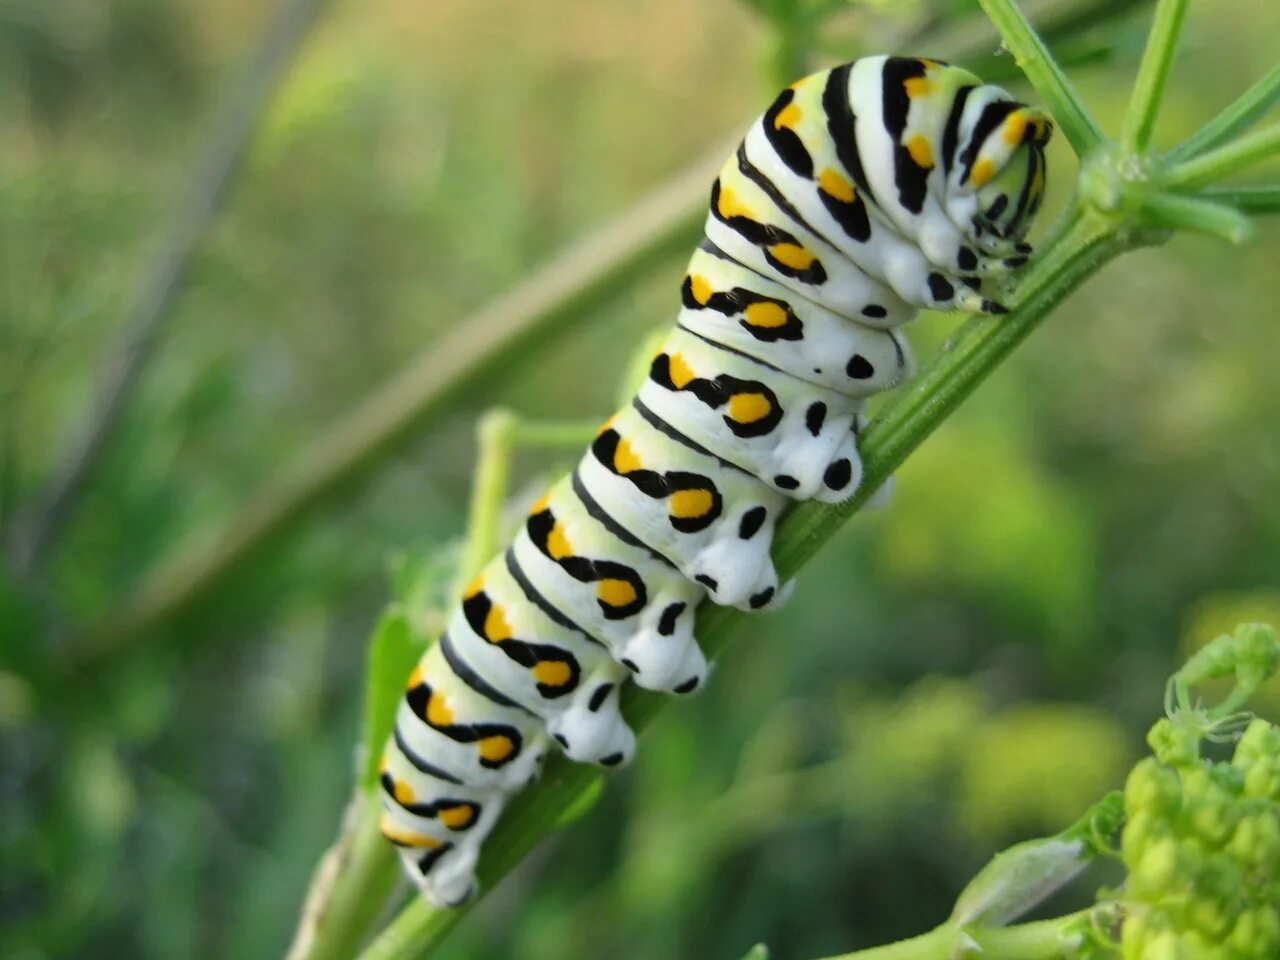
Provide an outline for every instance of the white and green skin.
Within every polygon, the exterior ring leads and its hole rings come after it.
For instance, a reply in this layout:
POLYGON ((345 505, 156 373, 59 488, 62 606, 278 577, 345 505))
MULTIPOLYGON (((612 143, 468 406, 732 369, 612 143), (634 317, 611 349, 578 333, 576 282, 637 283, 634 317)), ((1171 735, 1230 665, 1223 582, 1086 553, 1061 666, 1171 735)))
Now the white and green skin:
POLYGON ((614 766, 630 761, 636 739, 619 712, 619 687, 629 679, 648 689, 689 694, 704 684, 708 665, 691 631, 702 599, 743 609, 769 609, 786 598, 769 554, 776 522, 790 500, 845 501, 862 477, 857 442, 865 398, 901 383, 912 370, 908 346, 897 329, 923 308, 1001 313, 982 286, 1025 262, 1030 248, 1021 240, 1042 199, 1049 121, 966 71, 931 60, 877 56, 814 74, 787 88, 752 127, 713 185, 705 238, 693 255, 683 286, 681 311, 633 401, 606 422, 574 471, 535 505, 512 545, 484 567, 410 677, 382 763, 383 833, 396 844, 412 880, 437 904, 459 904, 475 890, 475 860, 509 796, 536 778, 545 752, 554 741, 572 760, 614 766))

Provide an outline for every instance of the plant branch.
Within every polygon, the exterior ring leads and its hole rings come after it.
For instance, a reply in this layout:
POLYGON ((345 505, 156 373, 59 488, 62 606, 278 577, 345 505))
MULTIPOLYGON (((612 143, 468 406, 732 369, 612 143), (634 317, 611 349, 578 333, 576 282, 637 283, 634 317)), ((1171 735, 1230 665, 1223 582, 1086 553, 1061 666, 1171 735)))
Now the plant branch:
POLYGON ((1160 180, 1166 187, 1185 188, 1202 186, 1244 169, 1259 161, 1280 153, 1280 123, 1270 127, 1242 137, 1211 151, 1168 167, 1160 180))
POLYGON ((1148 147, 1186 15, 1189 0, 1160 0, 1157 6, 1124 120, 1121 136, 1121 145, 1128 153, 1142 153, 1148 147))
POLYGON ((1006 48, 1013 54, 1015 61, 1041 98, 1077 155, 1082 158, 1091 153, 1104 142, 1104 136, 1079 94, 1013 0, 980 0, 981 6, 997 29, 1006 48))
POLYGON ((1202 197, 1160 192, 1145 197, 1142 202, 1142 212, 1151 225, 1170 229, 1183 229, 1216 237, 1236 245, 1241 245, 1249 241, 1256 233, 1254 225, 1246 215, 1229 205, 1202 197))
POLYGON ((304 450, 280 472, 279 479, 256 496, 210 540, 187 545, 144 580, 135 592, 86 639, 85 660, 98 660, 134 638, 168 624, 208 598, 231 572, 269 547, 341 489, 364 478, 418 432, 422 424, 457 402, 470 384, 536 348, 617 289, 629 285, 664 260, 693 245, 704 215, 701 205, 708 185, 728 149, 722 146, 650 194, 626 215, 574 244, 510 292, 454 326, 453 333, 428 345, 410 364, 304 450))
POLYGON ((1255 214, 1269 214, 1280 213, 1280 183, 1267 185, 1206 188, 1193 195, 1209 201, 1227 205, 1246 213, 1255 214))
POLYGON ((1271 70, 1230 105, 1169 154, 1169 160, 1176 162, 1196 157, 1229 141, 1250 127, 1280 101, 1280 63, 1271 70))
POLYGON ((1091 911, 1087 909, 1066 916, 1005 927, 960 927, 950 924, 944 924, 922 935, 882 946, 860 950, 830 958, 825 960, 943 960, 970 955, 988 960, 1062 960, 1069 955, 1065 953, 1062 932, 1063 926, 1085 918, 1091 911))
POLYGON ((500 545, 498 528, 502 505, 507 498, 516 424, 516 417, 508 410, 498 409, 491 411, 481 418, 476 431, 478 455, 468 514, 467 535, 460 569, 456 578, 454 594, 461 595, 467 585, 480 571, 500 545))
MULTIPOLYGON (((834 506, 809 503, 798 506, 780 523, 773 554, 781 577, 792 576, 887 479, 905 459, 1056 305, 1102 264, 1139 241, 1086 214, 1075 213, 1059 233, 1057 241, 1032 265, 1016 295, 1013 312, 1003 317, 975 317, 968 322, 952 343, 863 435, 864 480, 857 495, 848 503, 834 506)), ((489 890, 556 826, 559 817, 587 788, 596 774, 593 767, 574 765, 557 756, 549 762, 543 779, 516 799, 484 846, 479 871, 482 889, 489 890)), ((362 955, 362 960, 404 960, 421 955, 459 921, 469 908, 437 909, 421 899, 410 903, 362 955)), ((705 606, 699 613, 697 634, 708 657, 719 655, 745 617, 730 608, 705 606)), ((635 729, 642 730, 670 698, 628 685, 623 700, 624 715, 635 729)))
POLYGON ((106 376, 86 415, 86 422, 59 457, 41 496, 15 524, 11 545, 13 565, 25 576, 38 570, 116 434, 147 363, 154 354, 196 247, 215 219, 243 162, 248 142, 280 82, 325 5, 327 0, 283 0, 256 53, 228 95, 197 156, 183 203, 155 240, 155 257, 143 271, 125 313, 124 333, 106 367, 106 376))

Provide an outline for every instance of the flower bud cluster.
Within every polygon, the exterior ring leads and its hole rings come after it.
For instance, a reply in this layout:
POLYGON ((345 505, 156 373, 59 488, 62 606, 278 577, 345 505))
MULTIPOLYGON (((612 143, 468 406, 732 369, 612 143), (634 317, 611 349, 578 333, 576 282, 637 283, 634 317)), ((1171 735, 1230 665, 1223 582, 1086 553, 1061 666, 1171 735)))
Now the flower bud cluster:
POLYGON ((1137 764, 1125 784, 1125 822, 1120 853, 1128 870, 1121 941, 1123 960, 1266 960, 1280 957, 1280 729, 1255 719, 1244 732, 1230 762, 1211 762, 1200 757, 1201 730, 1177 713, 1153 726, 1149 739, 1155 755, 1137 764))

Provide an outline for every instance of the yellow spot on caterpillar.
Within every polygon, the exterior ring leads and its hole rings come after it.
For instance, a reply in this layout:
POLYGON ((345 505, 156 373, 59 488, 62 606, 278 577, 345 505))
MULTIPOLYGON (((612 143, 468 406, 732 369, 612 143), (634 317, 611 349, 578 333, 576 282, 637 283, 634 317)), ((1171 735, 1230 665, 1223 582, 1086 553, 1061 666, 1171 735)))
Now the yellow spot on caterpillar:
POLYGON ((510 738, 504 735, 495 735, 478 740, 478 750, 482 758, 491 762, 499 762, 509 757, 514 752, 514 745, 510 738))
POLYGON ((422 684, 423 678, 420 665, 414 667, 409 677, 406 685, 407 689, 413 689, 422 684))
POLYGON ((547 509, 551 497, 550 493, 547 493, 536 502, 530 509, 530 515, 535 515, 547 509))
POLYGON ((560 661, 539 661, 534 667, 532 672, 537 682, 545 686, 558 687, 565 685, 571 678, 571 670, 567 663, 560 661))
POLYGON ((597 594, 600 600, 610 607, 620 608, 625 607, 635 602, 637 595, 635 588, 631 584, 624 580, 613 578, 604 578, 597 584, 597 594))
POLYGON ((805 270, 812 266, 816 258, 813 254, 801 246, 793 243, 779 243, 770 247, 769 251, 775 259, 787 267, 797 270, 805 270))
POLYGON ((414 792, 407 783, 403 781, 395 780, 393 783, 393 791, 395 799, 402 804, 410 804, 414 803, 416 798, 414 792))
POLYGON ((690 382, 696 378, 696 374, 681 354, 676 353, 669 356, 669 373, 671 381, 677 389, 682 389, 690 382))
POLYGON ((474 820, 474 809, 466 805, 442 808, 437 814, 443 825, 452 830, 462 829, 469 825, 474 820))
POLYGON ((975 163, 970 176, 971 183, 976 187, 980 188, 990 181, 994 175, 995 171, 995 165, 989 158, 983 158, 975 163))
POLYGON ((669 499, 669 507, 671 515, 678 518, 695 518, 704 516, 712 509, 713 499, 710 491, 705 489, 690 489, 676 492, 669 499))
POLYGON ((922 76, 909 78, 903 83, 908 97, 913 98, 921 97, 927 95, 932 89, 932 84, 927 78, 922 76))
POLYGON ((770 401, 761 393, 737 393, 730 397, 728 405, 728 412, 731 419, 740 423, 749 423, 757 421, 768 415, 772 409, 770 401))
POLYGON ((379 823, 380 832, 389 840, 400 845, 433 849, 441 846, 442 841, 431 837, 408 830, 395 823, 385 812, 380 818, 379 823))
POLYGON ((454 718, 453 712, 441 694, 437 692, 433 692, 428 701, 426 708, 426 720, 432 727, 443 727, 452 725, 454 718))
POLYGON ((782 128, 794 129, 801 121, 802 113, 798 105, 793 102, 779 112, 775 118, 774 123, 775 129, 784 129, 782 128))
POLYGON ((913 160, 921 167, 925 169, 931 169, 934 164, 932 149, 928 139, 923 135, 917 134, 907 142, 906 147, 913 160))
POLYGON ((617 445, 614 456, 614 469, 622 475, 642 468, 642 462, 626 439, 621 439, 617 445))
POLYGON ((690 279, 691 285, 691 292, 696 302, 705 306, 714 292, 712 285, 704 276, 698 275, 691 275, 690 279))
POLYGON ((1025 135, 1028 124, 1027 115, 1020 111, 1015 111, 1006 118, 1003 130, 1003 139, 1008 146, 1016 146, 1021 143, 1025 135))
POLYGON ((464 594, 464 598, 468 599, 477 595, 483 590, 484 581, 483 574, 475 578, 468 586, 464 594))
POLYGON ((489 611, 485 619, 484 628, 485 638, 490 642, 499 644, 511 638, 512 634, 512 629, 501 608, 495 604, 489 611))
POLYGON ((788 315, 785 309, 778 304, 770 302, 757 302, 748 305, 743 312, 748 325, 764 328, 777 328, 785 325, 788 320, 788 315))
POLYGON ((556 523, 549 534, 547 540, 547 550, 553 559, 559 560, 573 555, 573 549, 562 524, 556 523))
POLYGON ((857 197, 852 183, 832 168, 826 168, 819 173, 818 182, 821 189, 830 196, 844 203, 851 203, 857 197))
POLYGON ((738 199, 735 193, 731 190, 722 186, 719 194, 718 209, 722 217, 729 218, 737 216, 752 218, 752 214, 750 208, 738 199))

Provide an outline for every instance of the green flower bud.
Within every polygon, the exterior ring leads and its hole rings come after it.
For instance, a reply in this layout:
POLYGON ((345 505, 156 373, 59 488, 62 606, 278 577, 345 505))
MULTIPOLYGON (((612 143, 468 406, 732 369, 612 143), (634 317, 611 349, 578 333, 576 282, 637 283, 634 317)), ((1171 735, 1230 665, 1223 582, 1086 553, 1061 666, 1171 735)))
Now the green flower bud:
POLYGON ((1210 940, 1216 942, 1222 940, 1232 928, 1234 917, 1223 904, 1210 900, 1194 900, 1188 906, 1188 922, 1198 931, 1210 940))
POLYGON ((1173 883, 1179 872, 1179 846, 1173 837, 1167 837, 1149 845, 1142 855, 1136 866, 1131 869, 1129 881, 1130 887, 1134 895, 1140 896, 1149 891, 1156 894, 1164 890, 1173 883))
POLYGON ((1244 792, 1247 797, 1272 800, 1280 798, 1280 765, 1275 757, 1261 756, 1252 761, 1244 770, 1244 792))
POLYGON ((1176 815, 1181 805, 1181 792, 1178 775, 1172 770, 1163 767, 1153 758, 1149 757, 1136 764, 1126 781, 1125 790, 1125 806, 1130 818, 1138 809, 1171 816, 1176 815))
POLYGON ((1199 758, 1200 731, 1189 723, 1176 722, 1167 718, 1157 722, 1148 733, 1148 742, 1160 764, 1175 767, 1184 767, 1196 763, 1199 758))
POLYGON ((1241 957, 1273 957, 1280 948, 1280 920, 1274 906, 1268 907, 1257 907, 1243 911, 1239 914, 1226 943, 1241 957))
POLYGON ((1232 764, 1243 769, 1261 757, 1274 757, 1280 753, 1280 732, 1264 719, 1256 718, 1251 721, 1238 742, 1234 754, 1232 764))

